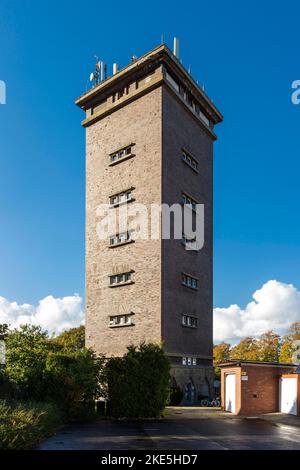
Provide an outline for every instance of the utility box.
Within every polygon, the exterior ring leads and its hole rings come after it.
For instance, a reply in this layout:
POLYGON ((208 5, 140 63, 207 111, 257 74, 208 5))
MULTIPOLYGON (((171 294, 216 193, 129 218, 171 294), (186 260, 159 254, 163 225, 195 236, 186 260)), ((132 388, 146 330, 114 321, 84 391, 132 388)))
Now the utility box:
MULTIPOLYGON (((295 368, 294 364, 282 364, 269 362, 243 361, 231 361, 226 363, 217 365, 221 368, 221 406, 223 410, 236 414, 251 416, 255 416, 261 414, 281 411, 284 405, 286 410, 291 409, 295 415, 295 405, 293 408, 293 401, 295 398, 295 386, 294 382, 286 382, 282 385, 281 379, 294 376, 300 377, 293 373, 295 368)), ((299 381, 297 377, 296 394, 299 401, 299 381)), ((300 408, 297 400, 296 411, 297 414, 300 408)))

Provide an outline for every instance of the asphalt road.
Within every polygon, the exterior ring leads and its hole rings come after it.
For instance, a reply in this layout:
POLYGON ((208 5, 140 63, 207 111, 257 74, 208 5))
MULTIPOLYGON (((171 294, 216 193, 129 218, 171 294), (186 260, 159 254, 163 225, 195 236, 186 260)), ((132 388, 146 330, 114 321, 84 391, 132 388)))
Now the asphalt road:
POLYGON ((90 424, 69 426, 47 440, 40 446, 39 450, 134 450, 138 449, 151 450, 236 450, 240 449, 247 450, 300 450, 300 427, 279 424, 259 418, 250 418, 238 417, 216 410, 195 409, 191 408, 185 409, 168 409, 168 415, 163 419, 158 421, 136 422, 103 420, 90 424))

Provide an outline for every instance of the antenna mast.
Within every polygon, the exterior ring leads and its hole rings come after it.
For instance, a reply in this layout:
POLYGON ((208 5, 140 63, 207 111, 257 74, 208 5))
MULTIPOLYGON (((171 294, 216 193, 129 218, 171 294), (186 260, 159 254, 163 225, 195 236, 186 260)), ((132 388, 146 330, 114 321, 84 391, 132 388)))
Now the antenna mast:
POLYGON ((90 82, 94 82, 93 86, 96 86, 107 78, 107 69, 106 65, 103 61, 99 60, 99 56, 93 56, 96 60, 95 69, 95 71, 90 74, 90 82))

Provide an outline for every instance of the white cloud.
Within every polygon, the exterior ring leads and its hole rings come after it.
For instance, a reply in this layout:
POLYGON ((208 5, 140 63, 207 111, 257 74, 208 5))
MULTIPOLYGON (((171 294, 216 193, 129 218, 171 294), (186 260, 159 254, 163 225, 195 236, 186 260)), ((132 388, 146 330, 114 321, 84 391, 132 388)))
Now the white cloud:
POLYGON ((50 333, 58 334, 67 329, 78 326, 84 323, 84 313, 82 307, 82 299, 77 293, 72 296, 68 296, 61 298, 55 298, 52 296, 48 296, 39 301, 38 305, 24 304, 21 305, 16 302, 11 302, 4 297, 0 297, 0 323, 8 323, 12 328, 16 328, 23 324, 30 324, 39 325, 50 333))
MULTIPOLYGON (((274 280, 269 280, 260 289, 254 292, 252 301, 243 309, 235 304, 225 308, 214 308, 214 342, 226 341, 231 343, 236 342, 241 338, 247 336, 257 336, 271 329, 280 334, 284 334, 292 323, 300 320, 300 291, 291 284, 287 284, 274 280)), ((41 300, 37 306, 29 304, 19 304, 15 302, 11 302, 4 297, 0 297, 0 323, 7 323, 14 328, 27 323, 39 325, 50 333, 58 334, 64 330, 84 324, 84 314, 82 304, 82 298, 77 294, 60 298, 48 296, 41 300)))
POLYGON ((284 334, 292 323, 300 320, 300 292, 291 284, 287 284, 274 280, 269 280, 258 290, 252 296, 254 300, 247 304, 244 309, 235 304, 225 308, 214 308, 214 340, 216 343, 221 341, 234 342, 245 336, 257 336, 269 330, 272 330, 279 334, 284 334))

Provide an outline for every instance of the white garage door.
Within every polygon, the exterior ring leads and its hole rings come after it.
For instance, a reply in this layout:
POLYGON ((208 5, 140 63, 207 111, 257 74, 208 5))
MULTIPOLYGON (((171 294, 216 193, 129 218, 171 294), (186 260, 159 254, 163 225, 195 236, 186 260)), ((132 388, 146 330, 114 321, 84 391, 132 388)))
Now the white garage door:
POLYGON ((281 378, 280 381, 280 410, 281 412, 290 414, 297 415, 297 378, 281 378))
POLYGON ((228 374, 227 376, 226 374, 225 385, 225 410, 230 412, 235 413, 236 405, 236 375, 234 374, 228 374))

